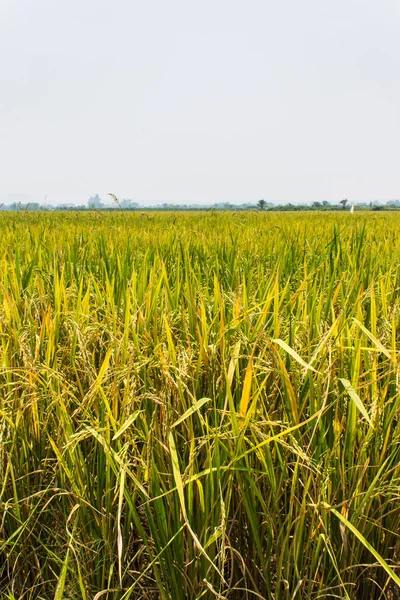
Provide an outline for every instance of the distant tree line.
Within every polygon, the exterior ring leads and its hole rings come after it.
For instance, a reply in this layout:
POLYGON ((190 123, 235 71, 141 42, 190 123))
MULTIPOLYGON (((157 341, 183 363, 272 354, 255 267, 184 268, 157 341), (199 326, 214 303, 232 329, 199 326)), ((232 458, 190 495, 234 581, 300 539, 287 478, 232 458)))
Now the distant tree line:
MULTIPOLYGON (((257 202, 247 202, 240 204, 225 202, 203 205, 190 203, 184 204, 165 203, 148 206, 142 205, 129 199, 119 199, 113 194, 109 194, 111 201, 105 203, 97 193, 89 199, 86 205, 63 204, 55 205, 33 202, 25 204, 17 202, 8 205, 0 203, 0 210, 21 211, 88 211, 96 210, 109 211, 115 210, 132 211, 241 211, 251 210, 280 212, 285 211, 339 211, 348 210, 352 205, 346 198, 336 203, 331 203, 325 200, 321 201, 316 201, 310 204, 277 204, 261 199, 257 202)), ((360 202, 354 205, 355 211, 391 211, 400 209, 400 199, 385 202, 384 203, 376 202, 360 202)))

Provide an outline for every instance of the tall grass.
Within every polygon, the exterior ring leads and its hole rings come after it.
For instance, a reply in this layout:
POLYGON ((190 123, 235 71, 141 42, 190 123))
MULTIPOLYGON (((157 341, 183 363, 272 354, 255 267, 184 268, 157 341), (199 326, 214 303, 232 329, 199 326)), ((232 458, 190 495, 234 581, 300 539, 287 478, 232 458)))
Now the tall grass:
POLYGON ((250 599, 298 600, 332 598, 382 599, 399 597, 400 463, 399 433, 400 217, 379 215, 263 214, 135 214, 118 212, 110 214, 1 214, 0 325, 0 588, 5 599, 23 599, 250 599))

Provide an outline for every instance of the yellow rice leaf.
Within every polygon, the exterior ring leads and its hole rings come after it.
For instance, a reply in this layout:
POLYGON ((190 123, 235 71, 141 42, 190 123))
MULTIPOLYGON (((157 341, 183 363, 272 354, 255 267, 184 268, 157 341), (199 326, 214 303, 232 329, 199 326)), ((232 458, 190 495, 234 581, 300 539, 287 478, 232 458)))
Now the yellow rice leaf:
POLYGON ((253 360, 251 356, 246 371, 244 382, 240 404, 240 416, 245 417, 247 411, 250 395, 252 378, 253 364, 253 360))
POLYGON ((110 348, 107 353, 101 366, 96 379, 95 386, 96 387, 100 386, 103 380, 108 367, 111 355, 114 349, 110 348))
POLYGON ((184 493, 184 488, 180 471, 179 462, 174 439, 172 432, 170 432, 168 437, 172 463, 173 473, 174 478, 181 506, 182 513, 185 520, 187 523, 187 515, 185 506, 184 493))
POLYGON ((339 378, 339 380, 343 385, 347 393, 358 409, 368 422, 371 426, 371 420, 369 415, 365 407, 360 398, 354 389, 349 381, 343 378, 339 378))
POLYGON ((393 358, 392 354, 385 348, 378 338, 371 333, 362 323, 355 318, 354 317, 354 321, 357 325, 364 333, 375 345, 386 357, 394 362, 396 362, 393 358))

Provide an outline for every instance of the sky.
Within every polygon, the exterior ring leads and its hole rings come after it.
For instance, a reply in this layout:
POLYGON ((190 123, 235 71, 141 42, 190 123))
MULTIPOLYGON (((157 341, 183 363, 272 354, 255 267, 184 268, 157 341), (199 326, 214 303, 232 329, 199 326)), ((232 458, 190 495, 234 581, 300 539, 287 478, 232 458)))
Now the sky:
POLYGON ((173 203, 256 202, 261 198, 276 203, 350 200, 360 201, 400 199, 400 0, 166 0, 0 0, 0 202, 36 201, 83 203, 96 192, 105 199, 108 192, 145 204, 173 203))

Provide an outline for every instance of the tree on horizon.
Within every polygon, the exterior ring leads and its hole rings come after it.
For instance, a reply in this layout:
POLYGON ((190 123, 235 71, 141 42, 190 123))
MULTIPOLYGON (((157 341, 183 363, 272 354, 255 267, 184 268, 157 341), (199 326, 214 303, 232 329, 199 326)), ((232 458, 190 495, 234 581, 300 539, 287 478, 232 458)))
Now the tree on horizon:
POLYGON ((262 211, 266 209, 267 203, 264 199, 260 199, 257 203, 257 207, 262 211))

